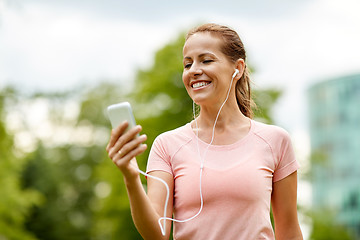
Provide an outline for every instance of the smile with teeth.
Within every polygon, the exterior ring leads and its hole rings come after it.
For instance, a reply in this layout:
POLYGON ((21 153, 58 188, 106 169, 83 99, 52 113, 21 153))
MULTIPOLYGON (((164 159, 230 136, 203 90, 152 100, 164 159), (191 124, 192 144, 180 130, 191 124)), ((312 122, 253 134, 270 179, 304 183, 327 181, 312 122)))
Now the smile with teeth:
POLYGON ((206 86, 210 84, 210 82, 195 82, 197 83, 192 84, 192 88, 200 88, 206 86))

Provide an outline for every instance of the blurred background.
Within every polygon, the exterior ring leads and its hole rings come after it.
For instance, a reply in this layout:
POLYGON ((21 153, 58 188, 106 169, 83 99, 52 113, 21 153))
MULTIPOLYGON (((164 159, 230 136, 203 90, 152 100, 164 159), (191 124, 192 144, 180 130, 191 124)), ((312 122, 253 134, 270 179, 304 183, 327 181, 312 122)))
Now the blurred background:
MULTIPOLYGON (((159 133, 182 125, 191 120, 192 104, 182 84, 182 47, 186 31, 200 23, 212 22, 228 25, 237 31, 245 44, 251 69, 255 100, 257 104, 256 120, 284 127, 291 134, 297 158, 302 166, 299 171, 298 204, 300 220, 305 239, 337 240, 360 239, 360 93, 360 2, 356 0, 193 1, 187 0, 180 1, 64 0, 0 0, 0 240, 25 239, 141 239, 132 222, 127 198, 121 174, 106 155, 105 149, 110 133, 110 125, 104 110, 110 104, 126 100, 132 104, 137 121, 149 137, 148 146, 159 133)), ((141 168, 145 169, 148 151, 137 159, 141 168)))

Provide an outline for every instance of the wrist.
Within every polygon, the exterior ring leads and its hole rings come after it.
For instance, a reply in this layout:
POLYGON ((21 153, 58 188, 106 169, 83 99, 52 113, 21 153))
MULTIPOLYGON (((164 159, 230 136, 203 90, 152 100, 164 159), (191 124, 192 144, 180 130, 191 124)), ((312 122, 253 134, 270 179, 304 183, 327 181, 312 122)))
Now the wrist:
POLYGON ((139 182, 141 182, 140 177, 138 171, 137 173, 129 174, 123 174, 123 176, 124 182, 127 188, 133 186, 139 182))

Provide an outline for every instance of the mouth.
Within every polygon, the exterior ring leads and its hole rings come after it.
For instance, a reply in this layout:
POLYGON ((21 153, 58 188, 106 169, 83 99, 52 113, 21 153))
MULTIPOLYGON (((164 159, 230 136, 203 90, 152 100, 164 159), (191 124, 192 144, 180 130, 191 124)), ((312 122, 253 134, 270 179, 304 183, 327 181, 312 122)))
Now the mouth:
POLYGON ((199 81, 192 83, 191 86, 193 89, 199 89, 205 87, 211 83, 210 81, 199 81))

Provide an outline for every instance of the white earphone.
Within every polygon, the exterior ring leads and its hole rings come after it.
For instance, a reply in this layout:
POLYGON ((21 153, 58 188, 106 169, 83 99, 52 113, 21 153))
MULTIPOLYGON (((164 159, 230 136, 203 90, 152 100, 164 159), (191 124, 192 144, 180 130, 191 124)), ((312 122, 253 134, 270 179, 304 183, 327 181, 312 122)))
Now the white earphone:
POLYGON ((235 71, 233 75, 232 76, 233 79, 239 72, 238 68, 237 70, 236 68, 235 71))

